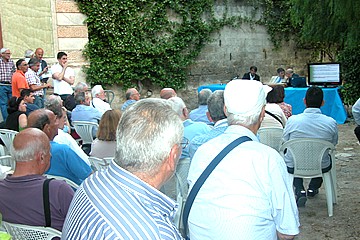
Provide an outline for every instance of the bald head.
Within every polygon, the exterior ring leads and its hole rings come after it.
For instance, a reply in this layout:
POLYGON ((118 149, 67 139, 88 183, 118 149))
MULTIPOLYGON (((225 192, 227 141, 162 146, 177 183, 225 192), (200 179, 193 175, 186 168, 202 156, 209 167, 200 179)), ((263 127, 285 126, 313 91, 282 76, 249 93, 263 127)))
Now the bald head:
POLYGON ((16 162, 24 162, 34 160, 36 159, 36 153, 49 152, 50 148, 49 140, 46 134, 40 130, 35 128, 27 128, 16 135, 13 141, 13 145, 12 156, 16 162))
POLYGON ((134 100, 138 101, 140 99, 140 95, 138 91, 134 88, 131 88, 127 90, 126 93, 126 100, 134 100))
POLYGON ((176 97, 177 95, 174 89, 170 88, 163 88, 160 92, 160 98, 163 99, 168 99, 172 97, 176 97))
POLYGON ((48 137, 51 142, 56 135, 57 135, 58 131, 58 127, 59 123, 58 119, 55 114, 51 111, 47 109, 37 109, 39 110, 32 111, 28 117, 28 127, 36 128, 42 130, 48 137))
POLYGON ((27 128, 20 132, 16 135, 13 141, 13 148, 11 154, 16 162, 15 170, 13 176, 16 177, 29 175, 36 174, 42 175, 50 166, 50 145, 49 140, 45 133, 38 129, 34 128, 27 128))

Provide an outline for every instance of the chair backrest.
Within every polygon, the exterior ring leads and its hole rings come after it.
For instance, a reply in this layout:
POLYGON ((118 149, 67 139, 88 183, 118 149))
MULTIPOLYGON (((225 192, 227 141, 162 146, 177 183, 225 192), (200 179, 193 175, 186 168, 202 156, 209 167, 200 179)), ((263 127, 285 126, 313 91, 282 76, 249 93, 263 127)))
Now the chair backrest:
POLYGON ((290 153, 292 156, 294 163, 294 175, 301 177, 309 177, 322 176, 322 168, 321 164, 322 162, 322 158, 328 149, 331 156, 332 161, 336 160, 334 154, 335 146, 331 143, 322 139, 308 138, 299 138, 297 139, 293 139, 286 142, 281 146, 280 150, 280 154, 283 156, 290 153))
POLYGON ((48 227, 35 226, 31 226, 19 224, 10 223, 3 221, 2 223, 8 234, 10 234, 13 238, 11 239, 18 240, 50 240, 55 237, 61 237, 61 232, 55 229, 48 227))
POLYGON ((93 129, 94 127, 98 127, 98 124, 93 122, 79 121, 72 121, 73 127, 74 125, 75 130, 82 140, 83 142, 83 144, 91 144, 93 140, 93 129))
POLYGON ((66 178, 61 176, 51 175, 45 174, 43 175, 48 177, 46 178, 53 178, 57 180, 63 180, 74 189, 75 189, 75 190, 79 188, 79 185, 69 179, 66 178))
POLYGON ((0 165, 12 167, 11 168, 13 171, 15 168, 15 162, 13 158, 11 157, 13 156, 7 155, 3 156, 0 156, 0 165))
POLYGON ((95 157, 90 156, 89 159, 90 162, 93 167, 97 170, 103 170, 107 169, 113 159, 114 158, 103 158, 103 159, 95 157))
POLYGON ((111 105, 114 99, 115 95, 115 93, 111 90, 104 90, 107 102, 111 105))
POLYGON ((282 142, 283 130, 282 128, 268 127, 263 127, 258 130, 258 134, 260 142, 275 149, 275 150, 279 151, 280 147, 282 142))
POLYGON ((10 154, 11 152, 13 140, 15 136, 18 132, 13 130, 5 129, 0 129, 0 137, 3 142, 4 143, 7 150, 7 154, 10 154))

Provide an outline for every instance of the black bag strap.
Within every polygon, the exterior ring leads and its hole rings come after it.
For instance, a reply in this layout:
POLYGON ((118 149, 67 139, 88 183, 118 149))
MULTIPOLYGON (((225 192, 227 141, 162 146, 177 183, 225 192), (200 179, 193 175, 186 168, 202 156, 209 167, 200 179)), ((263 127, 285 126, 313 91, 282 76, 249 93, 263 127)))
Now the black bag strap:
POLYGON ((233 149, 242 143, 248 141, 252 141, 252 139, 246 136, 243 136, 238 138, 225 147, 210 163, 199 177, 192 188, 186 200, 184 208, 183 217, 183 225, 185 233, 187 236, 188 219, 191 208, 194 201, 200 189, 206 180, 215 168, 228 153, 233 149))
POLYGON ((49 193, 49 182, 55 178, 50 178, 52 179, 46 179, 43 184, 43 204, 44 208, 45 222, 45 227, 51 227, 51 214, 50 210, 49 193))
POLYGON ((282 126, 283 127, 284 127, 283 122, 274 114, 266 110, 265 109, 265 113, 268 114, 277 120, 282 126))

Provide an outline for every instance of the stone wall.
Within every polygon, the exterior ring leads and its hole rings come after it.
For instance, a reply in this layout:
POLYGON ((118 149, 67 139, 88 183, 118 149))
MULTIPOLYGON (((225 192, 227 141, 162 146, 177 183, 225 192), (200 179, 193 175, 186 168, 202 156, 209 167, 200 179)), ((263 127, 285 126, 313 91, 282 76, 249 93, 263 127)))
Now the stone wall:
MULTIPOLYGON (((306 75, 306 64, 309 60, 309 52, 296 50, 293 43, 284 42, 283 46, 280 50, 274 51, 265 28, 243 24, 240 28, 225 28, 212 36, 212 41, 206 45, 193 65, 188 68, 189 80, 185 88, 178 91, 178 95, 183 98, 189 109, 197 108, 197 88, 202 85, 216 83, 225 83, 237 75, 241 76, 248 71, 251 65, 256 65, 263 82, 267 82, 271 76, 276 75, 276 68, 281 67, 286 68, 291 67, 301 75, 306 75)), ((24 2, 19 0, 3 0, 0 12, 2 22, 4 46, 12 48, 14 58, 22 57, 25 50, 43 47, 45 51, 45 59, 51 65, 57 62, 55 54, 59 51, 66 51, 68 55, 70 66, 74 68, 76 75, 76 82, 85 80, 85 75, 81 69, 83 65, 88 64, 82 55, 82 51, 88 40, 88 32, 85 22, 86 16, 80 13, 76 3, 72 0, 57 0, 45 1, 41 4, 34 0, 24 2), (18 37, 24 35, 23 29, 39 30, 35 36, 29 32, 25 32, 27 42, 18 37), (19 17, 25 19, 20 28, 15 20, 19 17), (33 27, 39 15, 45 17, 42 23, 38 23, 33 27)), ((243 1, 229 0, 229 16, 250 16, 251 8, 245 5, 243 1)), ((117 94, 112 105, 118 109, 124 101, 124 91, 120 86, 112 85, 103 87, 112 90, 117 94)), ((160 88, 146 83, 141 88, 141 97, 158 97, 160 88)), ((215 14, 220 17, 225 9, 221 4, 215 7, 215 14)))

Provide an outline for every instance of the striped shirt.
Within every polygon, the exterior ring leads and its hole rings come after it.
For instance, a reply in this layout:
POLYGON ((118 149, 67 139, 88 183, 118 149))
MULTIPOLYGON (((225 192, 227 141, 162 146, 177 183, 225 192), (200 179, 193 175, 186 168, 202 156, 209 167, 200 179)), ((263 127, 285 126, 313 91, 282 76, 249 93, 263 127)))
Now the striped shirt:
POLYGON ((181 239, 181 236, 172 222, 177 206, 175 202, 157 190, 130 173, 119 167, 116 163, 112 162, 106 171, 98 171, 85 180, 81 186, 76 192, 66 219, 64 225, 62 235, 62 239, 170 239, 181 239))
POLYGON ((15 71, 15 66, 13 61, 11 60, 10 60, 7 62, 5 62, 0 56, 0 83, 6 83, 11 84, 11 82, 12 76, 15 71))
MULTIPOLYGON (((31 85, 41 86, 42 84, 39 77, 36 72, 34 72, 30 67, 27 72, 25 74, 26 79, 30 88, 31 85)), ((39 89, 41 90, 34 91, 34 95, 39 96, 43 96, 44 94, 44 93, 43 89, 39 89)))

